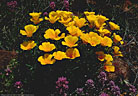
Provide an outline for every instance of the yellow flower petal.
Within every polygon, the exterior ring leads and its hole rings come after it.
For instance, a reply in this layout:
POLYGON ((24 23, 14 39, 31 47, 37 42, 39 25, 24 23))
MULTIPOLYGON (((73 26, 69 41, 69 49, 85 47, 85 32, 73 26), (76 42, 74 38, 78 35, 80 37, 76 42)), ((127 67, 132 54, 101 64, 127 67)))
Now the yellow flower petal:
POLYGON ((76 16, 75 15, 74 22, 75 20, 75 25, 80 28, 86 25, 85 22, 86 24, 86 19, 84 18, 80 18, 80 19, 76 16))
POLYGON ((36 45, 37 44, 33 41, 27 41, 23 42, 21 45, 20 43, 20 48, 23 50, 29 50, 33 49, 36 45))
POLYGON ((63 60, 61 59, 67 58, 66 53, 61 51, 58 51, 53 53, 54 58, 58 60, 63 60))
POLYGON ((54 56, 50 54, 44 54, 44 56, 40 56, 38 59, 38 60, 42 65, 53 64, 56 60, 51 58, 54 56))
POLYGON ((65 45, 69 47, 74 47, 78 45, 79 44, 74 44, 78 41, 78 37, 69 35, 70 36, 66 36, 64 39, 65 41, 66 42, 62 41, 62 45, 65 45))
POLYGON ((113 42, 112 42, 111 38, 110 38, 106 36, 105 35, 103 39, 102 37, 101 44, 102 46, 106 46, 111 47, 113 42))
POLYGON ((103 51, 96 52, 97 56, 98 54, 98 58, 100 61, 104 61, 105 57, 105 55, 103 51))
POLYGON ((105 54, 105 60, 109 61, 107 62, 113 61, 113 59, 111 55, 109 54, 105 54))
POLYGON ((114 41, 116 43, 120 42, 122 39, 120 35, 116 35, 116 33, 113 33, 114 41))
POLYGON ((56 48, 54 44, 50 44, 50 42, 43 42, 42 45, 39 46, 39 50, 41 50, 45 52, 49 52, 55 49, 56 48))
POLYGON ((76 48, 70 48, 66 50, 66 54, 68 58, 73 59, 77 58, 75 57, 80 57, 80 54, 78 49, 76 48))
POLYGON ((71 35, 74 36, 78 36, 82 35, 83 32, 77 27, 75 26, 70 26, 65 29, 68 30, 71 35))
POLYGON ((105 65, 105 67, 104 65, 105 71, 110 72, 114 72, 115 70, 115 66, 111 65, 109 66, 105 65))
POLYGON ((26 31, 22 30, 20 30, 20 34, 25 35, 27 35, 26 31))
POLYGON ((35 26, 31 24, 27 25, 24 27, 25 31, 24 30, 20 30, 20 32, 22 35, 26 35, 28 37, 32 37, 33 33, 36 32, 37 28, 38 30, 38 26, 35 26))
POLYGON ((62 33, 61 36, 57 36, 61 33, 59 29, 54 30, 52 29, 48 29, 47 31, 46 29, 44 36, 46 39, 59 40, 65 37, 65 33, 62 33))
POLYGON ((109 27, 110 25, 111 30, 120 30, 120 26, 119 26, 113 22, 109 22, 109 27))

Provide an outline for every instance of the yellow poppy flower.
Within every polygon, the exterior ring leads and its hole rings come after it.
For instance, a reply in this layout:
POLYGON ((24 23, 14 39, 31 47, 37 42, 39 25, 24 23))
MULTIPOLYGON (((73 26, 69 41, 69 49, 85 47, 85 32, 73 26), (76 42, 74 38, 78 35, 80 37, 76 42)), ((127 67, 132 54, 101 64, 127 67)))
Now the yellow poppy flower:
POLYGON ((94 22, 98 20, 97 19, 96 15, 89 15, 87 16, 86 16, 89 22, 92 26, 94 26, 94 22))
POLYGON ((113 46, 114 52, 115 57, 116 56, 120 56, 123 57, 122 52, 118 50, 121 49, 117 46, 113 46))
POLYGON ((58 16, 65 16, 63 17, 68 16, 69 16, 73 14, 72 12, 68 11, 57 10, 56 12, 60 15, 58 16))
POLYGON ((109 27, 110 25, 111 30, 120 30, 120 26, 119 26, 113 22, 109 22, 109 27))
POLYGON ((100 61, 104 61, 105 55, 103 51, 96 52, 97 56, 98 54, 98 58, 100 61))
POLYGON ((80 54, 78 49, 76 48, 70 48, 66 50, 66 54, 69 59, 75 59, 76 57, 80 57, 80 54))
POLYGON ((25 31, 24 30, 20 30, 20 34, 25 35, 28 37, 32 37, 33 33, 37 31, 36 30, 40 27, 39 26, 35 26, 31 24, 30 24, 28 25, 27 25, 24 27, 25 31))
POLYGON ((56 60, 51 58, 54 56, 50 54, 44 54, 44 56, 40 56, 38 59, 38 60, 42 65, 53 64, 56 60))
POLYGON ((31 15, 34 20, 38 20, 41 14, 41 12, 37 13, 38 12, 32 12, 34 13, 29 13, 30 17, 31 15))
POLYGON ((102 39, 97 33, 93 32, 89 32, 88 44, 89 43, 92 45, 90 46, 95 46, 101 43, 101 39, 102 39))
POLYGON ((95 46, 99 44, 100 44, 100 39, 95 38, 97 37, 93 37, 89 39, 89 42, 91 46, 95 46))
POLYGON ((110 72, 114 72, 115 70, 115 66, 111 65, 104 65, 104 67, 105 71, 110 72))
POLYGON ((120 42, 122 39, 120 35, 116 35, 116 33, 113 33, 114 41, 116 43, 120 42))
POLYGON ((104 21, 110 20, 104 16, 100 15, 96 15, 97 20, 94 22, 95 26, 98 28, 99 28, 106 22, 104 21))
POLYGON ((72 17, 73 13, 68 11, 61 11, 57 10, 56 12, 58 13, 60 17, 69 18, 67 17, 72 17))
POLYGON ((66 24, 67 26, 70 21, 71 23, 72 18, 72 12, 64 11, 57 11, 58 15, 59 13, 60 19, 58 21, 66 26, 66 24))
POLYGON ((47 31, 46 29, 44 36, 46 39, 59 40, 65 37, 65 33, 62 33, 61 36, 57 36, 61 33, 59 29, 54 30, 52 29, 48 29, 47 31))
POLYGON ((124 41, 120 41, 120 44, 123 45, 124 43, 124 41))
POLYGON ((49 18, 47 17, 45 17, 45 20, 49 20, 50 23, 54 24, 59 18, 59 14, 57 12, 53 11, 52 10, 49 14, 49 18))
POLYGON ((106 46, 111 47, 113 42, 112 42, 111 38, 110 38, 106 36, 105 35, 103 39, 102 37, 101 44, 102 46, 106 46))
POLYGON ((69 47, 74 47, 78 45, 79 44, 74 44, 78 41, 78 37, 69 35, 70 36, 66 36, 64 39, 65 41, 66 42, 62 41, 62 45, 65 45, 69 47))
POLYGON ((112 65, 112 61, 107 61, 103 64, 106 65, 112 65))
POLYGON ((75 25, 80 28, 86 25, 85 22, 86 24, 86 19, 84 18, 80 18, 80 19, 76 16, 75 15, 74 22, 75 20, 75 25))
POLYGON ((41 14, 41 12, 37 13, 38 12, 32 12, 34 13, 29 13, 30 17, 31 16, 33 17, 29 20, 31 21, 35 24, 37 24, 41 22, 42 20, 43 22, 43 18, 39 18, 41 14))
POLYGON ((41 22, 42 20, 43 22, 43 18, 39 18, 38 20, 34 20, 32 17, 30 20, 31 21, 35 24, 37 24, 41 22))
POLYGON ((63 25, 66 27, 75 26, 75 21, 72 21, 68 23, 63 25))
POLYGON ((80 37, 84 43, 88 43, 89 39, 90 38, 88 33, 84 34, 83 33, 80 37))
POLYGON ((42 45, 39 46, 39 50, 41 50, 45 52, 49 52, 55 49, 56 48, 54 44, 50 44, 50 42, 43 42, 42 45))
POLYGON ((113 59, 111 55, 109 54, 105 54, 105 60, 108 62, 113 61, 113 59))
POLYGON ((111 35, 111 33, 108 29, 104 29, 100 27, 100 29, 98 30, 101 36, 110 35, 111 35))
POLYGON ((102 15, 97 15, 98 21, 98 22, 103 23, 108 20, 109 20, 109 19, 102 15))
POLYGON ((95 15, 95 12, 91 12, 85 11, 84 13, 86 16, 91 15, 95 15))
POLYGON ((82 35, 83 32, 77 27, 75 26, 70 26, 65 29, 68 30, 71 35, 74 36, 78 36, 82 35))
POLYGON ((33 49, 36 45, 35 41, 27 41, 23 42, 21 45, 20 43, 20 48, 23 50, 29 50, 33 49))
POLYGON ((61 17, 58 21, 63 24, 67 25, 72 19, 73 18, 69 17, 64 18, 66 17, 61 17))
POLYGON ((53 53, 54 58, 58 60, 63 60, 61 59, 67 58, 66 53, 61 51, 58 51, 53 53))

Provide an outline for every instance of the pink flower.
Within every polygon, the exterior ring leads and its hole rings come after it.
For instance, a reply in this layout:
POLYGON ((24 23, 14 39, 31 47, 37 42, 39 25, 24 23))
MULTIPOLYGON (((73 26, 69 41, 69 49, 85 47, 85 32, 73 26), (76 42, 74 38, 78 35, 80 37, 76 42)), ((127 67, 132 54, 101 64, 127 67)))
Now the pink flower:
POLYGON ((15 8, 17 5, 17 1, 9 1, 11 2, 7 2, 7 6, 11 8, 15 8))
POLYGON ((105 93, 101 93, 100 96, 109 96, 109 95, 105 93))
POLYGON ((56 80, 56 89, 58 90, 59 94, 65 94, 66 92, 69 88, 68 83, 70 82, 66 80, 68 79, 65 77, 60 77, 59 77, 57 82, 56 80))
POLYGON ((64 0, 64 7, 68 8, 69 7, 69 3, 68 0, 64 0))
POLYGON ((55 2, 51 2, 49 6, 53 9, 54 9, 56 5, 55 6, 55 2))
POLYGON ((9 75, 9 73, 13 72, 9 69, 11 68, 7 68, 6 70, 5 68, 6 75, 9 75))
POLYGON ((22 82, 20 81, 16 81, 14 86, 17 88, 21 88, 22 86, 22 82))

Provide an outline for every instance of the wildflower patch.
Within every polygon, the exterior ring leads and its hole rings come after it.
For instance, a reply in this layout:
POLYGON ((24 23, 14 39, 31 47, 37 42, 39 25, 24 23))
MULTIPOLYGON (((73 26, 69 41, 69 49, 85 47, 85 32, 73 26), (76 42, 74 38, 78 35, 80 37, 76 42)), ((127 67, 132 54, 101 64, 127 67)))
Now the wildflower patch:
MULTIPOLYGON (((57 28, 51 28, 51 26, 46 27, 46 29, 43 33, 43 42, 39 44, 36 44, 35 41, 29 40, 31 41, 24 41, 19 47, 23 50, 30 50, 37 46, 38 46, 39 50, 44 52, 44 56, 40 56, 38 57, 38 61, 43 65, 52 64, 56 62, 56 60, 70 59, 74 59, 81 56, 81 53, 77 47, 80 43, 84 44, 88 44, 92 46, 90 47, 97 48, 97 47, 104 50, 95 52, 95 56, 97 56, 98 60, 102 62, 103 64, 103 68, 108 72, 114 72, 115 70, 115 66, 111 64, 113 60, 113 56, 123 56, 120 50, 119 45, 123 44, 123 42, 121 36, 117 34, 117 31, 120 30, 120 26, 110 20, 106 17, 100 14, 96 15, 95 12, 91 12, 85 11, 83 15, 81 17, 77 16, 75 16, 72 12, 68 11, 64 11, 59 10, 55 11, 51 11, 48 15, 49 16, 41 17, 41 12, 36 13, 38 12, 29 13, 29 14, 32 18, 30 20, 33 24, 26 25, 24 28, 26 30, 20 30, 21 35, 25 35, 27 37, 33 37, 33 33, 35 35, 34 33, 39 33, 39 28, 41 28, 41 22, 48 22, 52 24, 60 23, 61 25, 58 25, 57 28), (66 47, 66 51, 62 51, 61 49, 57 49, 59 45, 62 46, 66 47), (61 31, 60 29, 62 29, 62 25, 64 26, 65 31, 61 31), (52 42, 59 42, 58 45, 53 44, 52 42)), ((52 7, 54 7, 54 4, 51 4, 52 7)))

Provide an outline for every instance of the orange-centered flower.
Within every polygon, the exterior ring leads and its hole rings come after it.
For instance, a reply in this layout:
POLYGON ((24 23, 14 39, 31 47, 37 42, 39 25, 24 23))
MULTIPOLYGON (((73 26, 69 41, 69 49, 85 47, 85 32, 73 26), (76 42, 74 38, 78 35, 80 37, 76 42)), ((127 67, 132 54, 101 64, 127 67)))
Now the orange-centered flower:
POLYGON ((20 30, 20 34, 25 35, 28 37, 32 37, 33 33, 35 33, 38 28, 38 26, 35 26, 31 24, 27 25, 23 28, 26 30, 20 30))
POLYGON ((70 26, 65 29, 68 30, 71 35, 74 36, 78 36, 82 35, 83 32, 77 27, 75 26, 70 26))
POLYGON ((76 57, 80 57, 80 54, 78 49, 76 48, 70 48, 66 50, 66 54, 69 59, 75 59, 76 57))
POLYGON ((100 28, 105 22, 105 21, 110 20, 104 16, 100 15, 96 15, 97 20, 94 21, 94 23, 96 27, 96 28, 100 28))
POLYGON ((114 52, 115 57, 116 56, 120 56, 123 57, 122 52, 118 50, 121 49, 117 46, 113 46, 114 52))
POLYGON ((44 36, 46 39, 59 40, 65 37, 65 33, 62 33, 61 36, 57 36, 61 33, 59 29, 54 30, 52 29, 48 29, 47 31, 46 29, 44 36))
POLYGON ((58 60, 63 60, 61 59, 67 58, 66 53, 61 51, 58 51, 53 53, 54 58, 58 60))
POLYGON ((51 58, 54 56, 50 54, 44 54, 44 56, 40 56, 38 59, 38 60, 42 65, 53 64, 56 60, 51 58))
POLYGON ((116 33, 113 33, 114 41, 116 43, 120 42, 122 39, 120 35, 116 35, 116 33))
POLYGON ((78 37, 69 35, 70 36, 66 36, 64 39, 65 41, 66 42, 62 41, 62 45, 65 45, 69 47, 74 47, 78 45, 78 44, 75 43, 78 41, 78 37))
POLYGON ((113 66, 111 61, 107 61, 104 63, 104 67, 105 71, 110 72, 114 72, 115 70, 115 66, 113 66))
POLYGON ((115 66, 111 65, 104 65, 104 67, 105 71, 110 72, 114 72, 115 70, 115 66))
POLYGON ((119 26, 113 22, 109 22, 109 27, 110 25, 111 30, 120 30, 120 26, 119 26))
POLYGON ((86 24, 86 19, 84 18, 80 18, 80 19, 76 16, 75 15, 74 22, 75 20, 75 25, 80 28, 86 25, 85 22, 86 24))
POLYGON ((113 61, 113 59, 111 55, 109 54, 105 54, 105 60, 108 62, 113 61))
POLYGON ((105 35, 103 39, 102 37, 101 44, 102 46, 106 46, 111 47, 113 42, 112 42, 111 38, 110 38, 106 36, 105 35))
POLYGON ((50 44, 50 42, 43 42, 42 45, 39 46, 39 49, 45 52, 49 52, 55 49, 56 48, 54 44, 50 44))
POLYGON ((100 44, 101 40, 101 38, 97 33, 93 32, 89 32, 88 44, 89 43, 92 45, 90 46, 95 46, 99 44, 100 44))
POLYGON ((57 12, 53 11, 52 10, 49 14, 49 18, 47 17, 45 17, 45 20, 49 20, 50 22, 50 23, 54 24, 59 18, 59 14, 57 12))
POLYGON ((103 51, 96 52, 97 56, 98 54, 98 58, 100 61, 104 61, 105 55, 103 51))
POLYGON ((36 45, 35 41, 27 41, 23 42, 21 45, 20 43, 20 48, 23 50, 29 50, 33 49, 36 45))
POLYGON ((39 18, 41 14, 41 12, 37 13, 38 12, 32 12, 34 13, 29 13, 30 17, 31 16, 33 17, 30 19, 34 24, 38 24, 39 22, 43 21, 43 18, 39 18))

